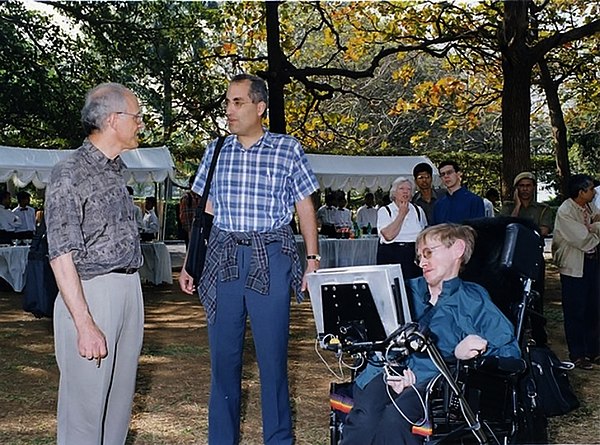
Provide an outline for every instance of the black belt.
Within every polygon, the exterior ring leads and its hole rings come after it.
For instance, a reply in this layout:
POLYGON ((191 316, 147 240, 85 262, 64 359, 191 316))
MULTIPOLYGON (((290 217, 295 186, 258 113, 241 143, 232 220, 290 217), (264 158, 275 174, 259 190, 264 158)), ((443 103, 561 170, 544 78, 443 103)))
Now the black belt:
POLYGON ((137 272, 138 270, 138 268, 118 268, 120 269, 115 269, 110 271, 110 273, 125 274, 133 274, 137 272))
POLYGON ((238 245, 247 246, 252 246, 252 240, 250 239, 238 239, 240 240, 236 240, 236 242, 238 245))

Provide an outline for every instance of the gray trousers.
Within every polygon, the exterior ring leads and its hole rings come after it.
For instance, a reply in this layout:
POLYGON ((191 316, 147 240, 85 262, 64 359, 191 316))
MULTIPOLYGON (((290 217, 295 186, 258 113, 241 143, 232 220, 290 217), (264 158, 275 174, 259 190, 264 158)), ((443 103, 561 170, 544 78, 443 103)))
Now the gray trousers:
POLYGON ((76 328, 60 294, 56 301, 54 312, 54 326, 56 358, 60 373, 57 422, 57 445, 121 445, 125 443, 131 414, 138 362, 143 340, 144 309, 139 274, 120 274, 113 273, 82 281, 84 293, 92 317, 106 337, 108 355, 98 368, 95 360, 88 360, 79 355, 76 328))

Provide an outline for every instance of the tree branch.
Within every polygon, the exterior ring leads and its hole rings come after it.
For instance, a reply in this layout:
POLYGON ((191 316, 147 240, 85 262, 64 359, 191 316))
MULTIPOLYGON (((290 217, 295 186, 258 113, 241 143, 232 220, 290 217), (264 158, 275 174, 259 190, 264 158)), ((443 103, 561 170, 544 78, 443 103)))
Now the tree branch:
POLYGON ((591 36, 599 32, 600 32, 600 19, 598 19, 580 27, 564 32, 558 32, 542 40, 531 49, 532 63, 537 63, 551 50, 567 43, 591 36))

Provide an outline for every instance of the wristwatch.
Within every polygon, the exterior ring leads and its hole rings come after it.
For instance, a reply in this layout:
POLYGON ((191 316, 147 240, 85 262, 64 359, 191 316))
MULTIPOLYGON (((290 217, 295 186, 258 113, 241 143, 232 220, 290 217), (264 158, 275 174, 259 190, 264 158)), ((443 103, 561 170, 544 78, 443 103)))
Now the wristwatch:
POLYGON ((321 260, 321 256, 318 254, 314 255, 307 255, 306 259, 309 260, 315 260, 320 262, 321 260))

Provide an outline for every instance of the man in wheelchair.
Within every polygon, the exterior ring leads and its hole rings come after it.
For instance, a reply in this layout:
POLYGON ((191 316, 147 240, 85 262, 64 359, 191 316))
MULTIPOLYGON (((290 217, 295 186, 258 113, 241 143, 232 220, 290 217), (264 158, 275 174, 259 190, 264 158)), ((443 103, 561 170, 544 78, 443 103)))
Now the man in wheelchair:
MULTIPOLYGON (((521 356, 513 325, 492 302, 486 290, 478 284, 463 281, 458 276, 461 269, 469 260, 474 249, 475 231, 472 227, 452 224, 442 224, 426 228, 416 239, 418 265, 423 269, 423 276, 406 282, 407 292, 413 308, 413 318, 418 321, 420 330, 425 330, 445 360, 469 360, 479 355, 517 358, 521 356)), ((424 438, 414 433, 414 427, 422 426, 425 415, 424 399, 427 384, 440 372, 426 352, 415 352, 403 358, 395 370, 385 366, 383 358, 374 354, 364 370, 355 378, 353 391, 354 405, 345 422, 341 445, 389 444, 421 444, 424 438)))

